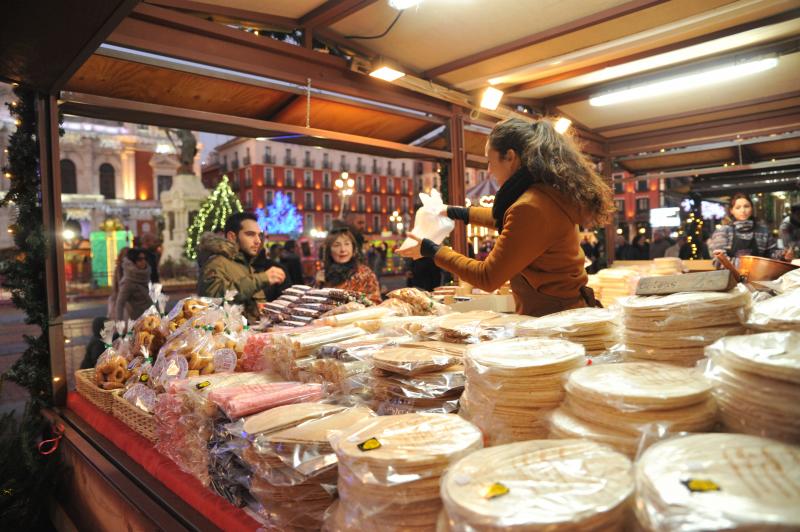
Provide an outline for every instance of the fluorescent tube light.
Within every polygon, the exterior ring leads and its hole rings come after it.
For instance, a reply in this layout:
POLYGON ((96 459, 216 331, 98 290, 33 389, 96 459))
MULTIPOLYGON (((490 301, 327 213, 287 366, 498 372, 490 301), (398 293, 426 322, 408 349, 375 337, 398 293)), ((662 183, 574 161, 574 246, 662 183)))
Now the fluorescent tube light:
POLYGON ((602 106, 615 104, 660 96, 670 93, 684 91, 729 81, 764 71, 775 67, 778 63, 778 58, 772 57, 708 70, 633 87, 592 97, 588 102, 593 106, 602 106))
POLYGON ((483 93, 480 105, 483 108, 491 110, 495 110, 499 106, 500 101, 504 94, 504 92, 500 90, 493 87, 487 87, 483 93))

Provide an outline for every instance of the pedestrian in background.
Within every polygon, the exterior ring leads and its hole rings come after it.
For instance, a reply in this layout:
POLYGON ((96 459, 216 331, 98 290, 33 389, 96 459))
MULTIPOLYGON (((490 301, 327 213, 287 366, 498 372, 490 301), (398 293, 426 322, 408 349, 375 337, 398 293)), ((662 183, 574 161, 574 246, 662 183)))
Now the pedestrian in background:
POLYGON ((151 276, 151 269, 148 262, 146 249, 138 248, 131 248, 122 262, 122 276, 117 297, 115 314, 119 320, 123 315, 130 319, 135 320, 153 304, 149 292, 149 287, 151 276))
POLYGON ((109 319, 122 320, 126 317, 116 315, 116 304, 118 296, 120 283, 122 278, 123 268, 123 262, 130 248, 128 247, 123 247, 119 252, 116 260, 112 277, 111 291, 107 303, 107 314, 109 319))

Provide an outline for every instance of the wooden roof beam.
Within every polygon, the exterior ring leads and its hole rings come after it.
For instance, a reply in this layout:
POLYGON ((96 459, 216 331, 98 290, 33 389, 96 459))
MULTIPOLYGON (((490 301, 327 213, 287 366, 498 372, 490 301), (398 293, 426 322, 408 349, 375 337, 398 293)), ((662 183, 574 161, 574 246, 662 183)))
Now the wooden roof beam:
POLYGON ((800 106, 790 108, 696 124, 625 136, 612 139, 609 143, 611 155, 619 156, 657 150, 664 148, 689 146, 696 144, 735 139, 737 135, 745 136, 749 135, 758 136, 782 133, 800 128, 800 106))
POLYGON ((331 26, 337 22, 363 9, 376 2, 378 0, 329 0, 298 19, 299 25, 305 28, 314 28, 331 26))
POLYGON ((383 103, 444 117, 450 114, 449 105, 435 98, 429 97, 350 71, 346 60, 301 47, 261 37, 171 10, 144 4, 137 7, 133 15, 124 20, 107 40, 112 44, 193 62, 302 85, 310 78, 314 87, 339 93, 349 96, 383 103))
POLYGON ((294 29, 300 26, 297 19, 286 17, 262 13, 192 0, 145 0, 143 3, 161 7, 175 9, 186 12, 210 15, 216 15, 242 22, 247 22, 286 29, 294 29))
POLYGON ((432 68, 423 73, 423 76, 432 79, 447 73, 521 49, 577 31, 595 25, 653 7, 665 2, 667 0, 633 0, 628 2, 534 34, 464 57, 446 63, 432 68))
POLYGON ((64 113, 94 118, 148 124, 217 133, 241 137, 295 136, 298 143, 324 145, 356 152, 385 155, 390 157, 423 159, 430 160, 452 158, 451 152, 409 145, 391 141, 327 130, 208 112, 176 107, 70 92, 64 92, 61 108, 64 113))
POLYGON ((678 42, 628 55, 614 59, 600 62, 546 77, 506 87, 500 86, 508 95, 537 88, 612 67, 703 43, 741 33, 791 20, 800 17, 800 9, 794 9, 772 16, 738 25, 715 32, 698 36, 678 42))

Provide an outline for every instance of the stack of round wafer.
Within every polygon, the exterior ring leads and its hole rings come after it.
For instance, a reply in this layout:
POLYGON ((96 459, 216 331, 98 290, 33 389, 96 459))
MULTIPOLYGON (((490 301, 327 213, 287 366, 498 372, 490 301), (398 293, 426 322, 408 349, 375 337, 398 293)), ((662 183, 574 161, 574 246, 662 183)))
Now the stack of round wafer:
POLYGON ((547 419, 552 410, 560 404, 564 397, 564 373, 587 364, 583 346, 559 338, 531 337, 482 343, 468 349, 465 359, 466 388, 460 403, 460 414, 480 427, 487 442, 494 444, 548 437, 547 419))
POLYGON ((555 437, 586 437, 612 446, 621 452, 633 456, 638 448, 641 437, 646 434, 661 436, 666 433, 707 431, 713 427, 717 417, 716 405, 711 393, 710 383, 697 371, 666 364, 647 362, 626 362, 628 363, 596 365, 582 368, 570 374, 566 386, 567 396, 563 405, 551 419, 551 435, 555 437))
POLYGON ((616 311, 610 309, 586 307, 564 311, 538 318, 530 319, 521 323, 516 326, 516 332, 518 336, 544 336, 559 337, 583 345, 588 355, 597 355, 611 347, 617 342, 618 336, 616 311))
POLYGON ((244 428, 259 432, 243 450, 242 457, 253 473, 249 483, 250 493, 260 505, 259 513, 266 523, 280 529, 307 529, 318 530, 321 526, 324 513, 333 501, 332 487, 337 481, 336 458, 327 440, 329 434, 333 431, 342 430, 375 414, 366 407, 348 408, 314 403, 282 406, 245 420, 244 428))
POLYGON ((636 494, 636 518, 645 530, 721 530, 784 531, 800 529, 800 448, 765 438, 738 434, 700 434, 673 438, 659 443, 646 450, 635 466, 636 494))
POLYGON ((623 308, 624 340, 627 356, 632 359, 651 360, 685 366, 691 366, 704 357, 704 347, 725 336, 744 333, 743 324, 750 297, 746 289, 738 288, 727 292, 693 292, 679 293, 662 296, 633 296, 620 301, 623 308))
POLYGON ((481 447, 481 433, 476 427, 456 415, 411 413, 400 415, 378 417, 358 423, 349 430, 331 436, 331 444, 337 455, 339 463, 339 505, 326 521, 326 529, 333 530, 433 530, 442 506, 439 491, 440 478, 452 462, 481 447))
POLYGON ((628 458, 604 445, 584 440, 538 440, 513 443, 479 450, 454 463, 442 479, 441 494, 450 528, 457 530, 508 531, 555 530, 621 530, 628 506, 627 502, 634 489, 632 465, 628 458))
POLYGON ((593 288, 599 291, 601 300, 605 306, 609 306, 615 303, 621 298, 632 295, 635 291, 639 276, 639 272, 631 269, 615 268, 608 268, 600 271, 594 276, 593 288))
POLYGON ((681 274, 682 273, 683 265, 681 259, 674 257, 662 257, 653 259, 653 266, 651 269, 651 275, 661 276, 681 274))
POLYGON ((773 331, 782 331, 787 330, 800 331, 800 290, 795 289, 770 298, 754 302, 746 324, 749 329, 766 332, 773 331))
POLYGON ((720 417, 728 430, 769 437, 796 444, 800 443, 800 332, 774 332, 724 338, 706 348, 706 352, 713 363, 708 372, 720 410, 720 417))

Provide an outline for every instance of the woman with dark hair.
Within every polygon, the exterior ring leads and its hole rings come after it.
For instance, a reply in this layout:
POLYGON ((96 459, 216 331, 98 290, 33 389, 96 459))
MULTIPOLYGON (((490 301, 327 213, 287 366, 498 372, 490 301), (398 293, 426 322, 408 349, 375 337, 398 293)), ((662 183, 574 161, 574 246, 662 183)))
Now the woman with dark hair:
POLYGON ((476 287, 490 292, 510 280, 518 314, 540 316, 574 308, 599 305, 592 292, 586 285, 588 278, 584 265, 584 255, 580 245, 579 224, 588 227, 604 225, 611 221, 615 210, 611 188, 596 172, 593 165, 580 151, 569 136, 556 132, 552 120, 543 118, 532 122, 511 118, 498 123, 490 133, 486 148, 490 171, 500 186, 492 208, 447 206, 446 215, 453 219, 498 230, 500 234, 487 258, 481 261, 471 259, 426 239, 403 254, 413 257, 432 256, 436 264, 476 287))
POLYGON ((715 231, 707 244, 714 256, 722 253, 735 260, 742 256, 747 255, 770 258, 782 258, 783 252, 777 249, 777 243, 767 227, 757 222, 754 215, 753 204, 749 196, 738 191, 731 198, 729 205, 729 211, 730 221, 715 231))
POLYGON ((131 248, 122 262, 122 277, 116 302, 116 317, 121 320, 123 315, 132 320, 136 319, 153 304, 149 294, 149 287, 151 272, 146 250, 139 248, 131 248))
POLYGON ((341 228, 330 232, 324 243, 324 271, 318 273, 318 283, 321 287, 338 288, 365 293, 366 297, 375 303, 381 302, 379 283, 373 271, 359 260, 356 254, 357 250, 357 239, 347 228, 341 228))

